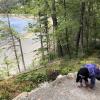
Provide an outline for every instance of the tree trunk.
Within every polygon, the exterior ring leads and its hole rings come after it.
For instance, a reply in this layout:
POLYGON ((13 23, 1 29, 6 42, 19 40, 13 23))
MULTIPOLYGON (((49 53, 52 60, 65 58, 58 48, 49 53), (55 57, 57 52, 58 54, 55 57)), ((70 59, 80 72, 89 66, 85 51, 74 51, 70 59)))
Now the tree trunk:
POLYGON ((41 15, 39 11, 38 15, 39 17, 40 26, 39 24, 40 30, 40 35, 41 47, 42 56, 42 60, 46 59, 45 58, 44 52, 43 39, 43 35, 41 29, 41 23, 40 19, 41 15))
POLYGON ((77 35, 76 46, 76 55, 78 55, 79 46, 80 42, 80 38, 81 40, 82 54, 84 50, 83 40, 84 26, 84 21, 85 7, 85 2, 82 2, 81 5, 81 9, 80 22, 80 26, 79 31, 77 35))
MULTIPOLYGON (((71 55, 70 51, 69 42, 68 30, 66 26, 65 31, 66 40, 67 46, 66 44, 67 48, 67 51, 70 59, 71 59, 71 55)), ((63 1, 64 9, 64 16, 66 22, 66 15, 67 17, 66 10, 66 0, 63 1)))
MULTIPOLYGON (((52 14, 51 15, 53 23, 53 28, 55 32, 57 29, 58 24, 57 20, 56 11, 55 0, 52 0, 52 14)), ((63 53, 62 46, 61 46, 59 38, 57 38, 57 44, 56 42, 57 46, 57 51, 58 57, 62 57, 63 55, 63 53)))
POLYGON ((24 68, 25 71, 26 69, 24 57, 22 46, 21 39, 18 39, 20 48, 21 55, 22 61, 24 68))
POLYGON ((7 56, 5 54, 4 57, 5 55, 4 60, 6 65, 7 71, 7 76, 10 76, 9 69, 9 65, 7 61, 7 56))
POLYGON ((50 48, 49 44, 49 40, 48 27, 48 23, 47 14, 43 15, 45 16, 45 22, 44 23, 46 36, 47 42, 47 54, 49 52, 49 48, 50 48))
POLYGON ((7 14, 8 21, 9 31, 11 35, 12 41, 12 42, 14 50, 16 61, 18 68, 19 72, 21 72, 20 68, 19 63, 17 52, 16 48, 15 43, 14 37, 12 32, 10 22, 8 12, 7 14))
POLYGON ((89 20, 90 19, 86 18, 86 48, 88 52, 89 48, 89 35, 90 31, 89 24, 89 20))
POLYGON ((52 0, 52 15, 51 15, 53 22, 53 27, 55 31, 57 28, 57 22, 56 11, 55 0, 52 0))

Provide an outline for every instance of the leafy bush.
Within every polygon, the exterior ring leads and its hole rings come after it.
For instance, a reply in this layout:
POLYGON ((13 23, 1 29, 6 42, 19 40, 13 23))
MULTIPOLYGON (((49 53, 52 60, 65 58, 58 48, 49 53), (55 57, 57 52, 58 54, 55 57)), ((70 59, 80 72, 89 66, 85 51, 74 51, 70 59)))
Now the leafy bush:
POLYGON ((33 89, 31 85, 25 87, 21 90, 24 91, 29 92, 33 89))
POLYGON ((70 66, 67 66, 62 68, 61 67, 60 72, 62 75, 66 75, 74 69, 70 66))
POLYGON ((42 82, 47 81, 47 75, 45 74, 37 73, 39 74, 32 73, 24 76, 22 75, 18 77, 17 76, 16 82, 19 82, 30 81, 37 84, 37 83, 41 83, 42 82))
POLYGON ((0 100, 11 100, 11 94, 7 91, 3 89, 2 90, 0 93, 0 100))
POLYGON ((30 75, 26 78, 28 81, 32 81, 34 83, 39 83, 43 82, 47 80, 47 76, 45 74, 37 73, 39 74, 30 75))
POLYGON ((17 83, 25 81, 27 77, 27 74, 20 74, 22 75, 18 75, 16 78, 15 83, 17 83))
POLYGON ((38 73, 37 78, 38 83, 42 83, 41 82, 47 81, 47 75, 43 74, 39 74, 38 73))
POLYGON ((24 91, 29 92, 33 89, 36 88, 36 84, 35 84, 32 82, 25 82, 27 83, 23 83, 19 85, 20 90, 19 88, 19 90, 23 92, 24 91))
POLYGON ((50 52, 48 55, 48 59, 51 61, 55 59, 57 56, 54 52, 50 52))

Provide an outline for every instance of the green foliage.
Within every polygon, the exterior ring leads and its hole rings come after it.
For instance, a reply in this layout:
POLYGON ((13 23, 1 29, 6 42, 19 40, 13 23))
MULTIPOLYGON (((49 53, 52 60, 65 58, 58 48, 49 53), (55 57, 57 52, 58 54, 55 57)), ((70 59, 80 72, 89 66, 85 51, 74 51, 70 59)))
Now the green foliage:
POLYGON ((48 59, 51 61, 57 58, 57 55, 53 52, 49 52, 48 55, 48 59))
POLYGON ((25 91, 29 92, 30 91, 37 87, 40 83, 47 81, 55 80, 57 76, 57 75, 62 74, 62 75, 66 75, 70 72, 74 72, 78 70, 80 67, 82 65, 86 63, 92 62, 94 63, 99 62, 100 59, 99 58, 97 55, 92 55, 94 56, 89 56, 85 58, 86 57, 82 58, 72 59, 71 60, 67 59, 60 59, 56 60, 51 63, 47 64, 47 67, 45 67, 35 70, 25 73, 18 75, 15 77, 10 78, 12 79, 5 80, 0 82, 0 100, 10 100, 22 92, 25 91))
POLYGON ((26 86, 26 87, 21 90, 23 91, 30 92, 33 88, 33 86, 29 85, 30 86, 26 86))
MULTIPOLYGON (((40 37, 41 44, 41 48, 38 49, 38 54, 42 53, 42 60, 40 60, 40 65, 45 66, 43 69, 36 70, 28 73, 25 73, 18 75, 14 81, 13 85, 5 84, 3 85, 1 83, 1 95, 0 99, 10 99, 12 93, 17 91, 14 90, 18 90, 17 92, 19 93, 23 91, 30 91, 36 87, 42 82, 51 80, 55 80, 58 74, 62 74, 66 75, 70 72, 77 71, 77 69, 79 69, 81 65, 86 63, 86 60, 89 61, 89 55, 90 55, 94 54, 93 57, 95 57, 95 54, 94 55, 95 50, 99 50, 100 51, 100 33, 99 35, 100 29, 100 10, 99 8, 100 0, 65 0, 65 3, 64 0, 20 0, 16 5, 9 7, 5 7, 8 11, 9 13, 22 14, 30 14, 35 15, 38 21, 36 27, 33 28, 33 27, 28 30, 36 33, 40 33, 39 37, 40 37), (65 57, 65 60, 59 60, 57 63, 55 60, 55 64, 50 64, 50 60, 51 61, 58 57, 59 50, 63 55, 60 57, 65 57), (82 11, 82 3, 85 3, 85 11, 82 11), (76 60, 76 51, 78 45, 78 58, 76 60), (56 19, 57 21, 56 26, 52 25, 52 21, 54 25, 54 23, 56 19), (71 55, 72 59, 70 61, 67 55, 71 55), (55 5, 53 5, 53 1, 55 1, 55 5), (79 45, 75 44, 78 42, 79 45), (4 90, 2 89, 2 85, 3 86, 4 90), (49 21, 49 17, 50 19, 51 17, 50 22, 49 21), (54 20, 55 19, 54 21, 53 18, 54 16, 54 20), (79 41, 78 40, 79 37, 79 41)), ((8 26, 4 23, 0 22, 0 39, 2 40, 6 40, 9 36, 10 31, 8 26)), ((19 37, 16 33, 14 29, 12 29, 12 34, 18 38, 19 37)), ((8 65, 12 63, 8 60, 5 61, 8 65)), ((5 13, 5 9, 0 11, 4 13, 5 13)), ((0 71, 0 76, 2 73, 2 71, 0 71)), ((98 55, 100 54, 100 53, 99 51, 98 55)), ((96 57, 100 57, 98 56, 96 56, 96 57)))
POLYGON ((0 94, 0 100, 11 100, 11 96, 9 92, 5 90, 2 90, 0 94))
MULTIPOLYGON (((48 30, 48 34, 50 47, 53 47, 53 44, 51 44, 51 41, 57 45, 58 39, 59 41, 58 45, 53 48, 53 50, 47 53, 50 57, 52 54, 51 52, 53 52, 56 54, 60 53, 56 50, 58 49, 57 46, 61 46, 60 48, 63 55, 64 56, 68 55, 75 56, 75 52, 80 52, 79 53, 79 57, 84 56, 89 51, 91 52, 88 47, 92 43, 94 38, 100 39, 99 30, 100 23, 99 15, 100 17, 99 4, 100 2, 97 0, 96 1, 92 0, 82 0, 84 1, 76 0, 55 0, 48 0, 50 1, 44 0, 31 0, 27 1, 20 1, 16 6, 11 9, 11 12, 17 13, 32 14, 36 16, 38 21, 37 24, 38 25, 34 28, 30 29, 30 31, 35 32, 40 32, 44 36, 40 35, 40 39, 42 39, 43 41, 43 45, 47 43, 46 39, 44 41, 44 38, 47 35, 45 31, 46 31, 45 27, 49 26, 47 32, 48 30), (82 15, 81 17, 82 12, 81 11, 83 1, 85 4, 85 10, 83 16, 83 47, 81 42, 82 38, 80 35, 79 42, 79 44, 78 51, 75 49, 77 49, 77 45, 78 39, 77 40, 78 33, 82 34, 79 32, 81 24, 82 23, 81 21, 80 23, 82 15), (56 15, 57 23, 57 27, 56 30, 52 24, 53 18, 52 15, 56 15), (53 5, 52 1, 55 1, 55 5, 53 5), (50 18, 51 18, 51 23, 48 23, 50 18), (50 34, 51 30, 52 32, 52 37, 50 34), (52 29, 52 27, 54 29, 54 33, 52 29), (68 48, 70 48, 68 53, 68 48), (55 8, 55 12, 54 10, 53 8, 55 8), (55 48, 55 52, 53 51, 55 48), (47 26, 44 25, 48 24, 47 25, 47 26), (86 52, 83 52, 84 51, 86 52)), ((44 53, 44 46, 41 50, 40 48, 40 52, 44 53)))
POLYGON ((68 67, 69 66, 61 68, 60 72, 62 75, 66 75, 70 72, 71 72, 73 68, 70 67, 72 66, 68 67))
POLYGON ((45 74, 37 73, 39 74, 32 73, 31 74, 27 74, 18 76, 16 80, 16 83, 21 82, 30 81, 36 84, 38 84, 47 80, 47 76, 45 74))
MULTIPOLYGON (((34 83, 30 81, 23 81, 25 82, 20 82, 18 86, 17 87, 19 91, 24 92, 24 91, 29 92, 33 89, 37 87, 37 84, 34 83)), ((17 82, 17 84, 18 84, 18 83, 17 82)))

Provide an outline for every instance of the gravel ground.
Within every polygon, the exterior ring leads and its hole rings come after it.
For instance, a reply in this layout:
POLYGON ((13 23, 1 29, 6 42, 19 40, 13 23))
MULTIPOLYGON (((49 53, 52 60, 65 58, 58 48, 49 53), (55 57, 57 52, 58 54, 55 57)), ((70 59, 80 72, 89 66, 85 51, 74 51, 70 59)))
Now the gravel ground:
POLYGON ((75 81, 75 77, 72 77, 64 76, 60 78, 59 78, 54 81, 50 83, 47 83, 47 82, 43 84, 40 85, 40 87, 34 90, 33 90, 30 92, 29 93, 25 92, 21 94, 14 99, 12 100, 100 100, 100 82, 98 81, 96 82, 96 86, 94 90, 92 90, 88 88, 82 87, 84 88, 78 88, 76 83, 75 81))

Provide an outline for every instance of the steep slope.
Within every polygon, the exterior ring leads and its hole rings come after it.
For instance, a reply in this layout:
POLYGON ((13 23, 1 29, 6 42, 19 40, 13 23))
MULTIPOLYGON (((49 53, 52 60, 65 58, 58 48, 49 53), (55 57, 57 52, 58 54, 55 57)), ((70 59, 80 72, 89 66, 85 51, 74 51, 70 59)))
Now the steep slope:
POLYGON ((78 88, 76 83, 75 80, 75 74, 72 75, 71 73, 70 75, 61 77, 62 78, 58 78, 54 81, 50 83, 47 83, 47 82, 41 85, 40 86, 40 87, 28 93, 26 93, 26 92, 19 95, 19 96, 12 100, 100 100, 100 83, 98 80, 96 83, 96 88, 93 90, 92 90, 88 88, 82 87, 84 88, 78 88))

